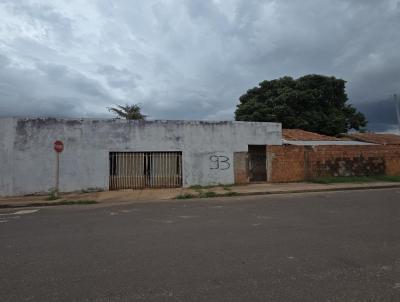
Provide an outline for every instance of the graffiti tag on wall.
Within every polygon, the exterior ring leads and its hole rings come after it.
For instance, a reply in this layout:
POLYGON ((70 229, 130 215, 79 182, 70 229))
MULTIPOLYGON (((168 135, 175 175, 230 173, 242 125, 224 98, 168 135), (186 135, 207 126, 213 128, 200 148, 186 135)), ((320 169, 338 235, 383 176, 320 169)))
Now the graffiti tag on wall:
POLYGON ((231 165, 230 162, 230 158, 226 156, 218 155, 212 155, 209 157, 211 164, 210 170, 225 170, 229 169, 231 165))

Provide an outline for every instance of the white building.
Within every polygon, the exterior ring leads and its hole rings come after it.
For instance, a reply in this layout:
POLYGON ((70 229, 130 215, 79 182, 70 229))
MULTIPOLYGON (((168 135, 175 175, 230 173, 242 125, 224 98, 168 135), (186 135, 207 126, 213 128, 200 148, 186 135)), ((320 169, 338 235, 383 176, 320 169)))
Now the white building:
POLYGON ((44 118, 0 118, 0 196, 9 196, 47 192, 55 186, 56 154, 53 148, 54 141, 59 140, 63 141, 65 147, 60 157, 60 192, 76 191, 90 189, 99 189, 103 190, 125 188, 166 187, 218 184, 230 184, 241 181, 241 175, 249 175, 240 170, 250 169, 249 174, 255 173, 254 180, 266 181, 265 145, 281 145, 282 130, 280 123, 180 121, 130 121, 115 119, 66 119, 44 118), (244 155, 249 151, 250 165, 244 164, 244 155))

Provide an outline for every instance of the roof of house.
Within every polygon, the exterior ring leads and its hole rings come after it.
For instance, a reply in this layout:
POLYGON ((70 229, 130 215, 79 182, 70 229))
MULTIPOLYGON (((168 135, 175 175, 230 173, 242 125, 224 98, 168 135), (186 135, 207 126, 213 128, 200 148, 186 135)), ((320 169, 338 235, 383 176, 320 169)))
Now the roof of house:
POLYGON ((330 136, 320 134, 299 129, 282 129, 282 140, 283 144, 296 145, 312 146, 325 145, 373 145, 374 143, 355 140, 347 137, 338 138, 330 136))
POLYGON ((320 134, 299 129, 282 129, 282 136, 284 140, 293 141, 341 141, 345 139, 338 139, 338 138, 320 134))
POLYGON ((351 139, 360 141, 365 142, 378 144, 385 145, 400 145, 400 135, 386 133, 382 134, 374 133, 353 133, 351 134, 347 134, 347 136, 351 139))

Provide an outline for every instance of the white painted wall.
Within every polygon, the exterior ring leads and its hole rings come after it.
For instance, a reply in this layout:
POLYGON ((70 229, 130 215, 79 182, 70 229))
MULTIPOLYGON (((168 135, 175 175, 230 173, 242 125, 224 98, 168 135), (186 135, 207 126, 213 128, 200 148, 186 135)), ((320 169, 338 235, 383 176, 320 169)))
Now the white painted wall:
POLYGON ((270 145, 281 145, 281 125, 277 123, 181 121, 132 121, 109 119, 58 119, 50 118, 40 119, 0 118, 0 178, 0 196, 17 195, 48 192, 54 185, 55 163, 56 154, 53 150, 53 141, 58 140, 64 141, 65 149, 61 156, 60 169, 61 167, 60 191, 73 191, 91 188, 108 189, 108 153, 114 151, 183 151, 183 186, 234 183, 233 152, 247 151, 249 144, 270 145), (214 161, 217 155, 222 162, 218 170, 217 164, 210 160, 211 155, 214 161))
POLYGON ((0 118, 0 195, 13 195, 13 182, 14 168, 13 161, 13 147, 15 136, 16 127, 15 126, 15 120, 11 118, 0 118))

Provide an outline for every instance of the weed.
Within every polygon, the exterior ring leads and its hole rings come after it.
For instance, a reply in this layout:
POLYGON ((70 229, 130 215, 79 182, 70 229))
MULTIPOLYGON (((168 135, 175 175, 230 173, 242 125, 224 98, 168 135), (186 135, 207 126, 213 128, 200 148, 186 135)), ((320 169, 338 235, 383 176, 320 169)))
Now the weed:
POLYGON ((50 189, 48 193, 48 197, 45 199, 48 200, 50 201, 59 199, 59 197, 57 193, 57 190, 52 188, 53 189, 50 189))
POLYGON ((182 194, 175 197, 177 199, 181 199, 200 198, 210 198, 222 196, 236 196, 239 194, 238 193, 233 191, 227 190, 227 192, 223 194, 219 194, 215 192, 211 191, 204 191, 201 189, 196 189, 197 195, 192 194, 188 193, 182 194))

